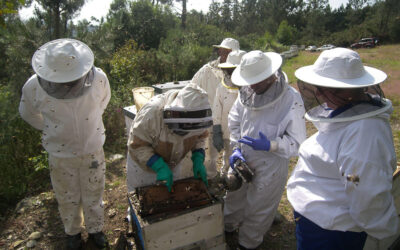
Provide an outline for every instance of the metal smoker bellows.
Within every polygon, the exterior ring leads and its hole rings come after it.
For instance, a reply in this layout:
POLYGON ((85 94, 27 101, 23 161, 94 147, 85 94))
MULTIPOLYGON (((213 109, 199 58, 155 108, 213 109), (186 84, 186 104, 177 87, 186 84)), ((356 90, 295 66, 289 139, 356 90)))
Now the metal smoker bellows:
POLYGON ((254 175, 254 173, 249 167, 246 163, 239 159, 234 163, 234 167, 233 169, 234 171, 227 173, 224 178, 224 186, 225 186, 227 190, 232 191, 238 190, 241 186, 243 182, 247 183, 251 182, 254 175))

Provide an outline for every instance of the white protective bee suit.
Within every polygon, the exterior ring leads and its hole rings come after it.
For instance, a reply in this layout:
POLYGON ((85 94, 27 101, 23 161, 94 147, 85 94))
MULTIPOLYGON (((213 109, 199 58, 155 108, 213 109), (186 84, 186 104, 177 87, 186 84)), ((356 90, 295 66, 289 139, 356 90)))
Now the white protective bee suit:
POLYGON ((226 171, 229 166, 229 157, 232 153, 232 148, 230 144, 230 132, 228 126, 228 116, 231 109, 238 95, 238 87, 234 86, 230 78, 226 74, 224 78, 218 87, 216 91, 216 95, 213 108, 213 114, 214 124, 220 124, 222 129, 222 133, 225 153, 223 157, 222 173, 226 171))
MULTIPOLYGON (((359 55, 354 51, 342 48, 338 48, 331 51, 323 52, 313 65, 302 67, 296 71, 296 77, 303 82, 298 83, 304 99, 311 97, 306 90, 311 87, 320 87, 335 88, 343 90, 354 88, 367 93, 371 100, 359 102, 337 110, 333 110, 325 103, 312 107, 307 111, 306 118, 312 122, 318 131, 304 142, 299 149, 299 160, 288 182, 287 189, 287 196, 294 210, 323 229, 347 232, 364 232, 373 237, 380 239, 393 235, 398 231, 399 221, 391 192, 393 173, 396 168, 396 155, 393 143, 393 137, 389 121, 393 109, 390 101, 383 98, 376 98, 382 94, 378 84, 386 80, 386 73, 371 67, 363 66, 359 55), (378 91, 372 94, 375 87, 378 91), (332 116, 336 111, 337 115, 332 116)), ((306 237, 308 232, 303 232, 306 237)))
MULTIPOLYGON (((182 171, 181 168, 192 168, 192 163, 188 153, 198 150, 204 150, 204 143, 208 133, 207 128, 212 125, 212 119, 211 115, 202 119, 210 126, 203 128, 184 131, 186 134, 180 135, 169 128, 163 113, 166 109, 179 111, 200 110, 210 110, 207 94, 201 89, 193 84, 189 84, 184 88, 180 90, 170 90, 163 94, 155 96, 141 108, 134 120, 129 133, 128 145, 129 155, 134 164, 128 165, 127 174, 127 181, 128 191, 133 191, 136 187, 140 187, 150 185, 156 183, 156 173, 147 164, 150 158, 154 155, 161 156, 173 173, 173 180, 176 180, 188 177, 193 176, 193 172, 189 171, 182 171), (187 173, 185 177, 182 172, 187 173)), ((182 119, 177 122, 186 122, 182 119)))
MULTIPOLYGON (((281 64, 281 57, 275 53, 270 52, 279 63, 272 71, 278 77, 267 91, 257 96, 248 86, 241 87, 238 97, 229 114, 228 121, 233 147, 239 147, 247 164, 255 174, 251 183, 243 183, 239 190, 226 193, 224 211, 225 229, 229 232, 239 228, 239 245, 248 248, 256 248, 262 243, 264 234, 268 231, 272 223, 284 189, 288 172, 289 158, 297 155, 299 145, 305 140, 306 136, 305 122, 303 116, 305 112, 300 94, 293 88, 289 86, 283 72, 277 69, 281 64), (249 146, 238 142, 244 135, 255 138, 259 136, 260 131, 271 141, 271 149, 267 151, 255 150, 249 146)), ((244 55, 241 62, 232 75, 232 79, 235 85, 239 85, 234 73, 246 72, 246 69, 240 70, 246 66, 255 64, 250 55, 260 58, 260 62, 266 60, 261 52, 255 51, 244 55), (250 60, 251 64, 246 65, 250 60)), ((268 67, 260 64, 261 68, 250 71, 263 70, 268 67)))
MULTIPOLYGON (((207 92, 210 106, 213 108, 215 98, 217 89, 221 81, 224 77, 224 73, 218 66, 220 63, 220 58, 217 59, 206 64, 194 75, 192 79, 192 83, 196 84, 207 92)), ((208 178, 214 178, 217 174, 217 170, 216 166, 218 157, 219 155, 218 151, 214 146, 212 142, 213 132, 211 127, 208 131, 209 135, 205 142, 205 146, 206 156, 204 164, 207 170, 208 178)), ((240 46, 238 41, 232 38, 225 38, 220 45, 212 45, 217 48, 221 48, 234 51, 239 50, 240 46)))
POLYGON ((378 239, 390 236, 397 232, 398 226, 398 217, 391 193, 392 181, 392 175, 396 167, 396 156, 393 145, 393 137, 390 127, 389 120, 392 109, 391 102, 386 99, 386 106, 380 109, 378 114, 372 112, 361 118, 340 122, 317 120, 312 120, 318 131, 302 144, 299 151, 299 161, 288 182, 287 191, 289 200, 295 210, 324 229, 346 231, 364 232, 378 239))
MULTIPOLYGON (((219 63, 219 59, 218 59, 206 64, 196 73, 192 79, 192 83, 195 84, 206 91, 211 108, 214 102, 216 90, 220 83, 223 78, 223 74, 222 70, 217 67, 219 63)), ((205 142, 205 146, 206 156, 204 164, 207 170, 208 178, 212 178, 217 175, 217 171, 216 166, 219 153, 217 149, 213 146, 212 141, 212 127, 208 131, 209 135, 205 142)))
POLYGON ((47 94, 44 89, 40 86, 36 75, 33 75, 25 84, 22 90, 22 95, 19 110, 21 117, 36 129, 43 131, 42 138, 42 144, 48 153, 54 156, 62 158, 69 158, 92 153, 97 150, 101 149, 105 141, 105 131, 102 119, 102 115, 111 97, 109 83, 106 75, 100 68, 96 68, 91 88, 84 95, 74 99, 57 99, 47 94))
MULTIPOLYGON (((33 75, 25 84, 23 88, 19 109, 22 118, 35 128, 42 131, 42 145, 49 154, 50 176, 57 200, 60 214, 67 234, 72 235, 80 233, 83 221, 82 214, 83 209, 86 228, 89 233, 96 233, 102 231, 104 222, 102 198, 104 187, 105 163, 103 148, 105 137, 105 131, 102 119, 102 115, 110 99, 110 87, 107 77, 101 69, 93 67, 90 85, 86 83, 84 93, 73 98, 59 99, 48 94, 38 81, 38 74, 45 79, 49 76, 34 67, 38 64, 35 60, 40 60, 40 52, 33 57, 33 66, 37 74, 33 75)), ((74 51, 67 49, 70 43, 81 43, 71 39, 60 39, 48 43, 50 47, 59 44, 67 53, 71 53, 78 58, 74 51)), ((60 70, 65 67, 56 63, 52 66, 60 70)), ((94 59, 86 67, 90 69, 94 59)), ((85 45, 80 44, 76 47, 85 45)))
MULTIPOLYGON (((220 83, 217 88, 212 110, 213 112, 214 126, 221 126, 224 152, 223 156, 223 160, 221 168, 221 174, 226 174, 229 166, 229 158, 232 153, 232 148, 230 144, 230 132, 228 126, 228 116, 231 109, 238 95, 239 88, 232 83, 231 76, 228 72, 223 72, 223 77, 220 83)), ((226 62, 218 65, 219 68, 224 69, 232 70, 238 66, 242 57, 246 52, 242 50, 236 50, 229 53, 226 62)))

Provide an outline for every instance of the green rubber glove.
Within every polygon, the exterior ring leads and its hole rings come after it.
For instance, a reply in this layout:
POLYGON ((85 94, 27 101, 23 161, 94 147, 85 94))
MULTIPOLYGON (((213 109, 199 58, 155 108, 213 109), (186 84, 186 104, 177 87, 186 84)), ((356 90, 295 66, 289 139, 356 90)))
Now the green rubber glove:
POLYGON ((193 173, 195 178, 197 179, 201 178, 202 181, 208 186, 207 174, 206 169, 203 163, 204 161, 204 154, 198 151, 192 153, 192 157, 191 157, 193 164, 193 173))
POLYGON ((173 183, 173 175, 169 167, 165 162, 162 157, 159 157, 158 160, 153 163, 150 167, 152 169, 157 173, 157 181, 166 181, 165 185, 167 186, 169 192, 171 192, 172 187, 173 183))

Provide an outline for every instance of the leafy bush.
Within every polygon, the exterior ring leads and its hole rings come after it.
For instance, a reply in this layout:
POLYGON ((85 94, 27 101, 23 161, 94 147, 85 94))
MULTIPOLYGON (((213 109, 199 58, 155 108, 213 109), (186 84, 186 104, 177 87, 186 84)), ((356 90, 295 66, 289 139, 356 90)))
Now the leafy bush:
POLYGON ((137 43, 131 39, 127 43, 114 53, 113 57, 110 62, 111 71, 108 77, 110 82, 111 92, 111 99, 109 104, 103 115, 103 119, 106 130, 106 135, 105 150, 111 152, 122 152, 126 150, 125 124, 124 119, 123 108, 127 106, 133 105, 132 89, 136 87, 145 85, 145 79, 147 75, 142 68, 143 58, 147 52, 139 49, 137 43))
POLYGON ((128 85, 119 85, 119 88, 113 88, 111 94, 111 99, 105 112, 103 115, 103 120, 106 130, 106 139, 104 147, 106 154, 115 153, 120 153, 126 151, 126 146, 127 140, 125 126, 126 128, 123 108, 125 107, 133 105, 132 88, 128 85))
POLYGON ((140 54, 144 53, 143 51, 139 50, 136 42, 130 39, 126 44, 117 51, 110 62, 112 68, 110 73, 114 83, 120 85, 125 85, 129 84, 138 85, 141 83, 141 78, 139 64, 140 54))
POLYGON ((277 31, 277 40, 281 43, 285 45, 290 45, 294 43, 295 37, 296 29, 290 26, 286 20, 285 20, 281 22, 277 31))
POLYGON ((393 21, 390 27, 390 31, 389 33, 391 36, 392 41, 400 41, 400 18, 398 18, 394 21, 393 21))
MULTIPOLYGON (((187 31, 194 34, 193 38, 193 42, 197 42, 200 46, 204 46, 210 48, 211 48, 211 46, 216 44, 220 44, 223 39, 227 37, 231 37, 235 38, 237 37, 227 32, 223 32, 222 30, 217 27, 213 25, 205 24, 192 25, 192 23, 188 21, 188 26, 187 31)), ((173 31, 177 31, 181 32, 181 31, 177 29, 173 31)), ((169 36, 171 36, 171 33, 169 33, 169 36)))
POLYGON ((201 46, 197 41, 197 35, 192 32, 185 32, 176 28, 176 30, 172 30, 168 33, 167 38, 163 39, 160 45, 157 55, 162 64, 166 74, 163 80, 165 81, 186 80, 190 80, 200 67, 210 60, 210 55, 212 51, 212 44, 205 46, 201 46))
POLYGON ((33 193, 44 188, 48 187, 50 179, 48 175, 47 153, 43 149, 40 142, 40 132, 34 129, 28 124, 20 118, 18 110, 19 100, 19 96, 13 94, 7 86, 0 86, 0 103, 3 103, 0 107, 0 193, 0 211, 6 212, 4 208, 14 203, 20 198, 29 193, 33 193))
POLYGON ((273 40, 273 36, 269 34, 271 33, 266 32, 262 37, 257 34, 252 33, 242 37, 239 40, 241 49, 246 51, 248 52, 252 50, 259 50, 266 51, 268 48, 268 44, 273 40))

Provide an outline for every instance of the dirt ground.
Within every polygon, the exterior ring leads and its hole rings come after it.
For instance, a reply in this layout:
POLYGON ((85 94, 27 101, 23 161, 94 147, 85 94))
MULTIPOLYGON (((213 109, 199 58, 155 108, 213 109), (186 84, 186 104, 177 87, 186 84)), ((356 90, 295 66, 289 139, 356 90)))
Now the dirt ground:
MULTIPOLYGON (((54 194, 51 189, 36 196, 26 198, 19 203, 14 210, 9 211, 6 215, 0 222, 0 249, 23 249, 28 244, 30 235, 34 232, 41 232, 41 237, 36 240, 36 245, 31 249, 63 249, 65 238, 63 226, 58 212, 57 205, 54 194)), ((128 203, 126 196, 127 192, 125 182, 125 160, 123 159, 107 164, 106 183, 106 187, 103 199, 105 208, 105 223, 104 232, 109 240, 110 244, 110 249, 113 249, 114 243, 121 233, 125 233, 126 224, 124 220, 128 203)), ((96 249, 91 242, 86 241, 82 249, 96 249)), ((87 239, 87 233, 83 230, 83 238, 87 239)))
MULTIPOLYGON (((62 223, 58 213, 56 200, 53 191, 49 190, 38 195, 26 198, 19 203, 14 209, 10 209, 3 218, 0 218, 0 249, 27 249, 27 246, 32 243, 32 233, 40 233, 40 237, 34 241, 35 245, 32 249, 55 249, 59 250, 64 249, 65 236, 62 223)), ((131 243, 132 249, 136 249, 133 240, 129 233, 128 224, 125 220, 128 206, 125 169, 126 159, 121 159, 107 164, 106 181, 106 185, 104 197, 105 209, 105 226, 103 230, 107 237, 110 245, 109 249, 129 249, 125 246, 121 245, 125 238, 131 243)), ((294 233, 295 228, 293 222, 291 209, 288 209, 288 203, 284 194, 279 210, 281 215, 279 217, 280 223, 272 226, 269 232, 265 235, 264 242, 259 249, 296 249, 294 233)), ((227 245, 232 249, 237 249, 237 232, 226 236, 227 245)), ((81 249, 97 249, 90 241, 87 241, 87 233, 83 230, 83 237, 86 241, 81 249)))

